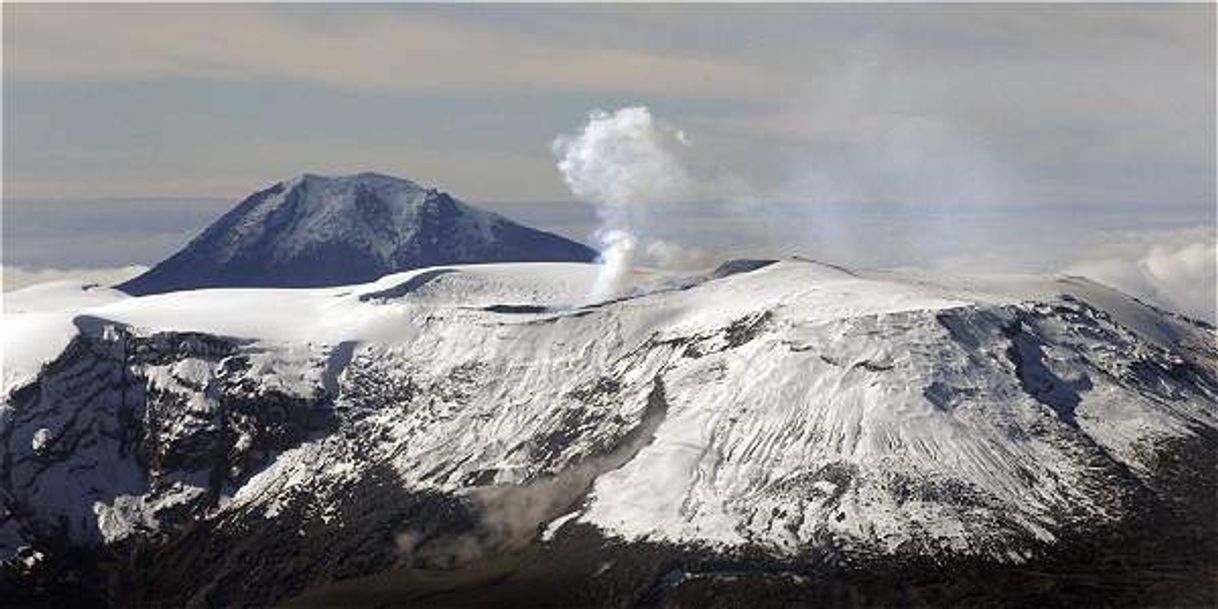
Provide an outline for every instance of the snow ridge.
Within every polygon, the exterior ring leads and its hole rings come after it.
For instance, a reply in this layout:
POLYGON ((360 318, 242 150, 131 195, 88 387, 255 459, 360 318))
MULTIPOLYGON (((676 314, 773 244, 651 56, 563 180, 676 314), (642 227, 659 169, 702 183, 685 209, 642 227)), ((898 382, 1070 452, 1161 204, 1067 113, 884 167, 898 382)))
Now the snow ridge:
POLYGON ((545 522, 582 523, 623 539, 696 546, 727 553, 753 548, 777 557, 953 554, 1020 562, 1055 540, 1061 530, 1120 519, 1153 477, 1157 449, 1169 440, 1212 436, 1218 428, 1218 359, 1212 330, 1084 281, 1067 278, 946 278, 849 271, 805 261, 784 261, 686 280, 640 275, 645 287, 631 297, 591 306, 577 305, 596 275, 593 264, 529 264, 451 266, 400 273, 364 285, 306 290, 206 290, 129 299, 59 313, 76 320, 77 335, 53 362, 38 362, 31 381, 8 393, 2 414, 5 523, 0 528, 0 552, 7 556, 59 533, 82 545, 111 544, 136 536, 170 535, 188 520, 223 528, 252 518, 281 527, 339 527, 342 542, 398 522, 398 550, 414 560, 448 564, 535 539, 545 522), (372 480, 399 494, 379 521, 366 516, 372 480), (135 452, 123 438, 143 438, 135 452))

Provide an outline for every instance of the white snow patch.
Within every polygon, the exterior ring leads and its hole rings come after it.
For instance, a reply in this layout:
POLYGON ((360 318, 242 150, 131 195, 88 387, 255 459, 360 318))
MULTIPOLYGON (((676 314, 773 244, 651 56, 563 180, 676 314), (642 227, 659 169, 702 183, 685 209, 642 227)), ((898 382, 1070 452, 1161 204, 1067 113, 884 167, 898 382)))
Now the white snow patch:
POLYGON ((572 511, 557 518, 548 523, 541 535, 542 542, 548 542, 552 540, 560 529, 566 524, 579 516, 579 511, 572 511))

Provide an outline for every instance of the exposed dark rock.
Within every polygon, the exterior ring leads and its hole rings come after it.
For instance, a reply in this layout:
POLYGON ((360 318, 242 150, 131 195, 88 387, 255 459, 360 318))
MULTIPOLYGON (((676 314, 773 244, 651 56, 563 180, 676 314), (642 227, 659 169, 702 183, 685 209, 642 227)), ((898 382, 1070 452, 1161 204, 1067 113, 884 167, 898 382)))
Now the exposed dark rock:
POLYGON ((726 277, 737 274, 750 272, 764 268, 777 262, 777 260, 757 259, 732 259, 724 262, 714 269, 709 276, 713 279, 717 279, 726 277))

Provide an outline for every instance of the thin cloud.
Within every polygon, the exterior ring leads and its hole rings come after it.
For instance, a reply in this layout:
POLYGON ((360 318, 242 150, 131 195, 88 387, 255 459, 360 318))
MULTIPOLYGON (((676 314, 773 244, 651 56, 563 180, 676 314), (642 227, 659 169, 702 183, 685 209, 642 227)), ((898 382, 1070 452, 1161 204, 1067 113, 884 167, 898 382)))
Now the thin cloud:
POLYGON ((148 266, 130 265, 116 268, 94 268, 60 269, 51 268, 29 269, 11 266, 0 267, 0 274, 3 278, 3 291, 6 292, 42 283, 73 280, 88 284, 96 284, 104 286, 112 286, 134 277, 148 270, 148 266))
POLYGON ((771 193, 818 200, 927 199, 1029 204, 1208 204, 1214 197, 1213 6, 1064 6, 1058 7, 878 6, 512 6, 164 5, 58 6, 6 4, 4 47, 11 163, 6 163, 6 196, 242 195, 267 180, 307 170, 333 173, 370 167, 433 183, 475 200, 558 199, 565 194, 543 147, 552 135, 590 107, 647 104, 685 126, 699 144, 690 162, 752 186, 740 199, 771 193), (482 110, 497 118, 474 130, 471 114, 482 110), (351 117, 377 119, 373 134, 351 117), (849 72, 874 64, 858 83, 849 72))
POLYGON ((423 14, 361 14, 344 16, 337 25, 320 24, 306 19, 313 11, 304 10, 288 13, 258 7, 178 6, 114 6, 102 8, 78 6, 7 6, 6 76, 41 81, 60 82, 137 81, 169 77, 246 81, 277 79, 328 86, 412 91, 429 94, 487 91, 511 87, 542 87, 590 92, 624 92, 643 95, 689 95, 730 98, 750 97, 782 87, 782 81, 746 65, 626 49, 586 48, 548 44, 545 40, 443 20, 423 14))

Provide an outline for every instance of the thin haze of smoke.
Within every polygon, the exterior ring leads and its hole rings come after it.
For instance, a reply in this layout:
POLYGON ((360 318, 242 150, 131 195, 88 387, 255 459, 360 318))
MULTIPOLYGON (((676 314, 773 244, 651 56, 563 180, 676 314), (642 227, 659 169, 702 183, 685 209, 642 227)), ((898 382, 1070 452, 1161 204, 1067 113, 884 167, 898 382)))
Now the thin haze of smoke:
POLYGON ((1004 148, 987 144, 982 126, 956 111, 952 91, 915 73, 887 69, 881 48, 857 52, 855 61, 820 74, 805 97, 792 105, 771 127, 801 142, 788 157, 788 175, 769 205, 758 207, 777 233, 792 234, 781 227, 803 220, 802 231, 790 245, 809 249, 809 256, 852 264, 946 268, 960 265, 951 260, 967 259, 968 272, 1063 272, 1086 276, 1171 309, 1208 321, 1215 320, 1215 239, 1212 225, 1172 232, 1146 229, 1085 239, 1083 227, 1063 233, 1055 242, 1044 241, 1040 224, 1061 222, 1070 215, 1064 211, 1031 208, 1016 216, 1027 191, 1037 186, 1021 183, 1018 161, 995 154, 1004 148))
MULTIPOLYGON (((895 263, 901 265, 938 254, 944 244, 959 241, 961 228, 953 216, 1018 203, 1019 197, 1013 164, 998 156, 969 118, 956 112, 951 92, 913 72, 894 70, 886 66, 883 49, 869 48, 854 53, 851 62, 820 72, 802 97, 792 101, 781 115, 763 128, 783 133, 794 142, 787 152, 785 176, 771 198, 779 203, 764 210, 789 223, 792 215, 808 219, 791 245, 806 248, 813 257, 849 263, 853 259, 868 257, 873 240, 883 240, 885 248, 905 252, 906 259, 895 263), (895 230, 883 235, 860 234, 859 218, 884 212, 884 208, 920 217, 918 232, 895 230)), ((790 238, 791 230, 779 230, 790 238)))
POLYGON ((797 154, 791 159, 793 172, 784 188, 794 188, 798 194, 827 197, 837 202, 969 205, 990 205, 1009 200, 1013 186, 1007 175, 1011 169, 993 154, 998 147, 986 144, 976 119, 961 113, 957 97, 968 92, 948 87, 932 74, 902 69, 899 62, 890 61, 882 42, 872 41, 849 54, 846 61, 818 72, 803 94, 790 102, 777 123, 779 129, 814 145, 807 158, 797 154), (811 175, 821 192, 799 192, 800 182, 811 175))
POLYGON ((498 553, 519 549, 532 542, 540 533, 542 527, 564 513, 576 508, 598 477, 623 466, 654 441, 656 431, 667 415, 668 407, 662 381, 655 377, 639 422, 614 448, 606 453, 590 457, 548 476, 533 480, 526 484, 506 484, 471 488, 464 498, 477 517, 477 525, 474 529, 452 534, 429 534, 415 530, 403 531, 396 538, 398 552, 408 567, 449 568, 461 566, 498 553))
POLYGON ((455 568, 502 552, 520 549, 538 536, 540 526, 560 515, 581 498, 596 478, 607 469, 620 465, 620 457, 609 456, 593 459, 562 471, 554 476, 523 485, 499 485, 473 488, 464 498, 477 518, 477 526, 471 530, 452 534, 430 535, 420 531, 406 530, 396 537, 397 550, 407 566, 427 568, 455 568))

